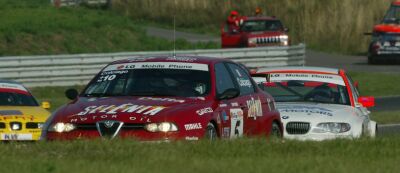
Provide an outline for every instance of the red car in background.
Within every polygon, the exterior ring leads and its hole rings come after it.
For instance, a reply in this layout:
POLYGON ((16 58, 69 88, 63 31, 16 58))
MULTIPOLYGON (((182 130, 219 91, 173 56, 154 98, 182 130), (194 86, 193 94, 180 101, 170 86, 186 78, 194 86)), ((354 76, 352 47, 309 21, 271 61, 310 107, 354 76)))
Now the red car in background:
POLYGON ((158 56, 156 57, 139 57, 113 62, 107 66, 93 79, 79 96, 77 91, 73 89, 66 92, 67 97, 74 100, 55 111, 46 123, 42 138, 50 140, 63 139, 96 138, 100 137, 111 138, 117 137, 124 138, 135 138, 141 140, 174 140, 178 139, 195 140, 203 138, 214 139, 218 137, 223 138, 235 138, 243 135, 254 136, 265 136, 272 135, 281 136, 282 128, 279 113, 275 108, 273 97, 259 89, 243 66, 229 60, 203 57, 179 56, 158 56))
MULTIPOLYGON (((387 60, 399 60, 400 54, 400 1, 394 1, 391 5, 383 19, 380 24, 374 26, 372 36, 372 40, 369 45, 368 52, 368 64, 375 64, 383 62, 387 60)), ((367 35, 371 35, 371 33, 367 33, 367 35)))
POLYGON ((287 46, 291 43, 288 34, 288 28, 284 27, 281 21, 275 17, 261 16, 253 17, 242 17, 239 23, 240 26, 238 30, 234 29, 231 29, 227 23, 224 23, 221 28, 221 43, 222 48, 230 48, 251 47, 274 46, 287 46))

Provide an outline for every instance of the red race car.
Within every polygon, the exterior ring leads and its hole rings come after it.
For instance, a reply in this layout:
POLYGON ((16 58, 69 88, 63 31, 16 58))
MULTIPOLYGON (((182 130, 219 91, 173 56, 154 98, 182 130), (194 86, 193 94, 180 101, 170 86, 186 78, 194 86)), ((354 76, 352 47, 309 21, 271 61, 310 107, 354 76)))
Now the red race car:
POLYGON ((393 1, 389 9, 387 10, 386 14, 380 24, 374 26, 373 33, 365 33, 368 35, 372 35, 372 39, 369 45, 368 54, 368 64, 376 64, 387 61, 399 61, 400 51, 400 1, 393 1))
POLYGON ((239 27, 238 29, 234 29, 230 28, 228 23, 223 23, 221 30, 221 47, 225 48, 255 47, 274 46, 290 46, 290 40, 288 35, 289 29, 285 27, 280 20, 274 17, 262 16, 246 17, 241 17, 239 27))
POLYGON ((157 140, 166 141, 179 139, 196 140, 203 138, 214 139, 218 137, 223 138, 235 138, 243 135, 254 136, 266 136, 271 135, 282 136, 282 127, 279 113, 276 109, 273 98, 268 94, 262 91, 251 78, 246 68, 230 60, 204 57, 176 56, 159 56, 157 57, 139 57, 113 62, 104 68, 88 85, 81 94, 72 89, 66 91, 67 97, 74 100, 55 111, 46 123, 42 138, 50 140, 62 139, 95 138, 99 137, 112 138, 116 137, 125 138, 135 138, 141 140, 157 140))

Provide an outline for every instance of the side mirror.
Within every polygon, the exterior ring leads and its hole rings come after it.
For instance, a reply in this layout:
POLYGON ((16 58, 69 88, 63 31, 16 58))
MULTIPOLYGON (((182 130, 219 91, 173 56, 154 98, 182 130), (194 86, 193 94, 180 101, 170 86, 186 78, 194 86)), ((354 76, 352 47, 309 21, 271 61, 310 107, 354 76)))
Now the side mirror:
POLYGON ((68 99, 73 100, 75 100, 77 97, 79 93, 78 92, 76 89, 68 89, 65 91, 65 95, 68 99))
POLYGON ((223 93, 216 97, 220 100, 224 100, 234 98, 239 96, 240 95, 240 91, 238 89, 234 88, 230 88, 226 90, 223 93))
POLYGON ((354 82, 354 87, 358 89, 359 89, 359 82, 357 81, 354 82))
POLYGON ((50 103, 46 101, 45 101, 41 103, 41 107, 44 109, 50 109, 51 107, 50 103))
POLYGON ((368 107, 374 107, 375 105, 375 98, 371 96, 367 97, 362 97, 362 96, 358 98, 358 102, 364 107, 370 108, 368 107))

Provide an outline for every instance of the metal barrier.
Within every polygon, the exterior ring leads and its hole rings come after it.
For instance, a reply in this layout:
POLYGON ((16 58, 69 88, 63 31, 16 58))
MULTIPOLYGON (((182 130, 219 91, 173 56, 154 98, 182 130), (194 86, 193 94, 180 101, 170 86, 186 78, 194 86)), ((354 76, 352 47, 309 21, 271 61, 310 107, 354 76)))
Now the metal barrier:
MULTIPOLYGON (((172 55, 173 51, 158 51, 156 52, 132 52, 114 53, 92 54, 59 55, 41 56, 22 56, 0 57, 0 79, 6 79, 18 81, 29 87, 46 86, 61 86, 84 85, 97 73, 105 66, 112 61, 124 59, 132 57, 158 55, 172 55)), ((227 58, 245 65, 251 68, 257 68, 279 66, 297 66, 305 64, 305 45, 301 44, 296 46, 286 47, 269 47, 249 48, 227 49, 190 50, 184 51, 175 51, 176 55, 188 55, 207 56, 221 58, 227 58)))
POLYGON ((110 3, 111 0, 50 0, 50 3, 57 7, 72 6, 76 6, 81 4, 94 5, 104 5, 110 3))

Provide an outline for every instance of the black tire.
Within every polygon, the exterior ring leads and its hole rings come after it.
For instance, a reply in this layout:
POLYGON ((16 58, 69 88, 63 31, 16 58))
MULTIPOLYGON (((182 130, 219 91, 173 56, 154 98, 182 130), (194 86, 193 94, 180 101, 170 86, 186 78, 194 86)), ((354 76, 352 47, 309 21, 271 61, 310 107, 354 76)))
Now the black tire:
POLYGON ((272 124, 272 126, 270 134, 270 138, 275 138, 279 139, 282 138, 282 133, 280 127, 278 123, 274 121, 272 124))
POLYGON ((207 125, 205 136, 205 138, 211 141, 216 140, 218 138, 217 131, 213 123, 209 122, 207 125))

